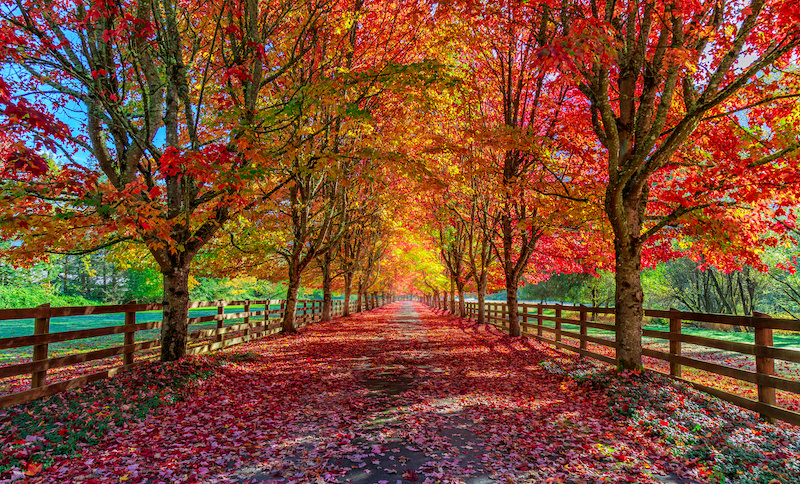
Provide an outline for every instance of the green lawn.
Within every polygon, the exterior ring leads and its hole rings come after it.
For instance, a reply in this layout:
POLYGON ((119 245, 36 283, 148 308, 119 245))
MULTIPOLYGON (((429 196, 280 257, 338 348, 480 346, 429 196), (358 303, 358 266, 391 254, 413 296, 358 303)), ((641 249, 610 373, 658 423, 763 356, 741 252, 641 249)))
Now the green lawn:
MULTIPOLYGON (((730 332, 693 327, 685 322, 682 327, 682 333, 727 341, 754 344, 754 333, 730 332)), ((800 333, 795 333, 775 332, 773 336, 775 347, 782 348, 800 350, 800 333)), ((588 328, 588 335, 613 341, 614 332, 593 328, 588 328)), ((660 324, 645 324, 644 329, 666 332, 670 331, 668 325, 660 324)), ((563 323, 562 330, 579 333, 581 328, 577 325, 563 323)), ((569 318, 578 318, 575 313, 564 311, 561 316, 569 318)), ((666 340, 644 337, 645 342, 666 342, 666 340)), ((608 324, 611 319, 603 319, 604 315, 600 315, 598 323, 608 324)), ((544 326, 554 328, 556 323, 550 321, 544 321, 544 326)), ((545 310, 544 315, 554 316, 554 310, 545 310)), ((528 322, 536 324, 536 318, 529 316, 528 322)), ((552 338, 553 334, 546 332, 545 336, 552 338)))
MULTIPOLYGON (((76 330, 88 329, 120 325, 124 324, 124 313, 62 317, 52 318, 50 322, 50 332, 55 333, 76 330)), ((105 348, 122 344, 124 335, 120 334, 111 335, 50 344, 49 349, 49 356, 54 357, 74 353, 105 348)), ((22 320, 8 320, 0 321, 0 339, 19 336, 32 335, 34 328, 34 319, 24 319, 22 320)), ((6 350, 0 350, 0 364, 7 363, 31 356, 31 346, 6 350)), ((136 312, 136 323, 160 321, 162 316, 161 310, 136 312)), ((136 332, 136 342, 153 340, 158 338, 160 329, 136 332)), ((206 308, 190 309, 189 317, 197 317, 217 314, 217 308, 206 308)), ((204 322, 206 323, 192 324, 189 329, 190 332, 202 329, 211 329, 216 328, 216 321, 204 322)), ((229 306, 224 309, 226 314, 244 311, 242 306, 229 306)), ((251 305, 250 311, 264 311, 264 304, 260 305, 251 305)), ((224 321, 225 326, 241 323, 241 319, 234 319, 224 321)), ((271 305, 270 309, 279 309, 280 305, 271 305)), ((260 316, 253 319, 264 317, 260 316)))

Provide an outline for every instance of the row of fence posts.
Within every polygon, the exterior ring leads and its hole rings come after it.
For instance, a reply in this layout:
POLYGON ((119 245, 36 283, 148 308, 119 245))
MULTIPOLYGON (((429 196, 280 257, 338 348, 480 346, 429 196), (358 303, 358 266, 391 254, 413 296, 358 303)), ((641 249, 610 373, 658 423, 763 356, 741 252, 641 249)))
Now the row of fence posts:
MULTIPOLYGON (((759 355, 758 347, 770 347, 774 345, 773 329, 755 326, 754 331, 756 374, 761 375, 776 376, 774 358, 759 355)), ((669 354, 678 357, 682 357, 682 343, 679 338, 682 333, 683 320, 680 316, 680 311, 674 308, 670 308, 669 333, 676 336, 669 339, 669 354)), ((772 406, 777 406, 777 398, 776 389, 757 378, 756 384, 759 402, 772 406)), ((566 306, 567 310, 579 312, 580 333, 584 338, 580 340, 580 349, 586 351, 588 346, 585 338, 588 334, 588 315, 591 309, 581 304, 577 308, 566 306)), ((562 306, 557 304, 555 310, 554 341, 560 343, 562 339, 562 306)), ((448 302, 446 298, 434 298, 430 296, 422 296, 421 301, 442 311, 448 311, 448 302)), ((670 376, 681 379, 683 375, 682 366, 679 362, 673 360, 669 362, 670 376)), ((537 305, 537 311, 535 316, 537 320, 537 335, 543 338, 543 305, 537 305)), ((505 303, 484 303, 488 306, 500 306, 500 321, 507 321, 507 307, 505 303)), ((468 316, 477 316, 477 303, 468 304, 468 316)), ((529 313, 523 309, 521 313, 523 324, 528 324, 529 313)), ((497 316, 498 312, 496 308, 493 312, 488 307, 486 311, 487 317, 497 316)), ((753 317, 770 317, 762 313, 754 312, 753 317)), ((776 419, 762 414, 763 419, 772 422, 776 419)))
MULTIPOLYGON (((132 329, 124 331, 124 339, 123 366, 127 367, 133 365, 135 359, 136 311, 126 311, 124 318, 124 327, 132 329)), ((44 315, 34 319, 34 335, 43 335, 49 333, 50 325, 50 309, 51 305, 47 303, 37 307, 43 310, 44 315)), ((48 360, 49 343, 33 345, 32 361, 48 360)), ((31 373, 31 389, 39 388, 46 385, 47 375, 47 369, 31 373)), ((373 309, 386 301, 386 295, 367 295, 364 299, 364 307, 368 310, 373 309)), ((313 316, 316 305, 322 306, 323 301, 311 301, 310 308, 307 301, 303 301, 302 306, 298 310, 302 311, 304 318, 307 316, 306 311, 311 309, 313 316)), ((221 331, 224 327, 225 320, 220 318, 217 322, 216 327, 218 331, 215 337, 215 342, 223 342, 224 336, 221 331)), ((217 315, 223 315, 227 300, 217 300, 217 315)), ((269 301, 265 303, 264 316, 265 324, 268 324, 270 314, 269 301)), ((344 301, 333 301, 334 312, 337 308, 344 310, 344 301)), ((244 302, 243 312, 249 313, 252 301, 248 300, 244 302)), ((350 305, 351 314, 356 310, 356 301, 351 298, 350 305)), ((285 309, 285 300, 280 300, 280 315, 285 309)), ((250 321, 250 317, 246 315, 243 319, 243 324, 247 325, 250 321)), ((249 328, 244 330, 244 336, 250 336, 249 328)))

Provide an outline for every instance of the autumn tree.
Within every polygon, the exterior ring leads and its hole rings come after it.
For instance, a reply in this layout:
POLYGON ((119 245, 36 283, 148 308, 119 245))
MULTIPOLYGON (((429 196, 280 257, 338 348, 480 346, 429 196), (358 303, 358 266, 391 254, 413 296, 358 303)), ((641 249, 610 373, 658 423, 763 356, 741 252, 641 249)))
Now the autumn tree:
POLYGON ((466 226, 467 244, 467 255, 466 259, 469 269, 469 277, 473 280, 477 294, 477 324, 486 324, 485 309, 485 302, 486 294, 489 284, 489 277, 491 268, 496 259, 492 243, 493 235, 493 227, 497 226, 496 216, 490 203, 490 197, 483 192, 477 179, 473 177, 467 194, 468 202, 463 218, 466 226))
POLYGON ((497 213, 497 224, 493 229, 493 250, 504 275, 507 297, 510 336, 520 336, 517 292, 541 238, 546 234, 558 229, 563 216, 573 211, 569 203, 581 201, 582 196, 574 193, 570 181, 583 175, 572 156, 571 136, 580 131, 580 117, 567 116, 573 96, 569 86, 559 81, 564 74, 557 64, 542 61, 541 51, 559 35, 553 8, 546 2, 526 2, 510 0, 501 2, 473 2, 455 3, 451 8, 455 12, 453 26, 457 41, 454 69, 462 79, 462 105, 482 121, 472 124, 470 134, 483 151, 480 159, 487 167, 484 176, 492 182, 486 193, 491 194, 492 213, 497 213))
MULTIPOLYGON (((449 217, 449 221, 441 221, 437 229, 440 254, 450 276, 451 288, 455 286, 459 295, 458 312, 460 317, 466 317, 465 302, 465 281, 466 258, 469 240, 467 224, 452 213, 445 213, 443 217, 449 217)), ((451 291, 451 313, 456 314, 454 299, 451 291)))
POLYGON ((563 34, 539 53, 555 62, 568 63, 588 104, 587 117, 591 118, 596 145, 602 146, 608 181, 604 194, 605 212, 613 232, 616 267, 617 360, 621 368, 641 367, 643 298, 640 275, 644 258, 672 257, 670 241, 679 238, 690 242, 694 255, 731 268, 743 262, 759 263, 752 248, 770 244, 792 224, 793 194, 797 192, 796 157, 799 142, 791 120, 796 114, 798 86, 792 63, 796 62, 800 37, 800 11, 794 3, 785 1, 752 0, 743 2, 584 1, 565 5, 553 19, 563 34))
POLYGON ((144 244, 157 263, 164 278, 161 360, 174 360, 185 354, 189 295, 188 284, 191 261, 232 217, 251 206, 269 200, 282 181, 271 176, 269 169, 272 154, 286 147, 269 145, 267 135, 287 118, 292 105, 292 86, 284 84, 286 71, 305 55, 328 7, 324 2, 246 1, 238 3, 192 2, 178 4, 170 0, 148 0, 112 3, 74 2, 12 2, 2 7, 2 20, 15 29, 25 47, 3 67, 13 73, 13 90, 37 93, 58 115, 78 111, 77 121, 63 137, 72 149, 62 150, 57 166, 33 179, 14 177, 3 183, 5 217, 1 228, 5 236, 22 240, 11 252, 19 261, 37 256, 46 250, 69 254, 86 253, 122 242, 144 244))

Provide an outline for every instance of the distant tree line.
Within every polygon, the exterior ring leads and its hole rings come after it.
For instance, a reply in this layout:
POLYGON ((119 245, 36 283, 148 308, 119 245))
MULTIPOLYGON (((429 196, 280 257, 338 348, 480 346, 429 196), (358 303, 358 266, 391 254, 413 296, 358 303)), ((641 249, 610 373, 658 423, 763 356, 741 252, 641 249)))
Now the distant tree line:
MULTIPOLYGON (((129 268, 112 260, 105 253, 99 252, 83 256, 53 256, 48 263, 39 263, 27 268, 17 268, 5 263, 0 263, 0 308, 31 307, 47 303, 56 306, 103 304, 121 304, 133 301, 141 303, 160 303, 163 296, 162 276, 156 269, 129 268)), ((215 300, 276 299, 285 297, 286 289, 284 284, 249 278, 234 279, 211 277, 198 277, 192 281, 190 292, 192 300, 215 300)), ((322 298, 313 291, 303 290, 301 294, 303 298, 322 298)))
MULTIPOLYGON (((778 269, 762 272, 746 265, 740 270, 724 272, 714 268, 699 268, 698 262, 683 258, 660 264, 643 272, 646 308, 665 309, 673 308, 688 311, 737 315, 752 315, 754 311, 782 317, 800 318, 800 274, 778 269)), ((614 306, 614 275, 606 272, 601 272, 598 277, 586 274, 556 274, 543 283, 526 285, 520 291, 520 299, 544 302, 560 302, 602 307, 614 306)), ((800 268, 800 262, 794 261, 795 272, 800 268)))

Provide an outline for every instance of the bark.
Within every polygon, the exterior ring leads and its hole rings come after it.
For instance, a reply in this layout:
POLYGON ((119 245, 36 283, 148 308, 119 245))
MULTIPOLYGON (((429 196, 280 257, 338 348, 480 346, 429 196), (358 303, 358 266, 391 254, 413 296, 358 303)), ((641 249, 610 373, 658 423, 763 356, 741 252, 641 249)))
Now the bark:
POLYGON ((357 293, 356 308, 356 312, 361 312, 362 310, 362 292, 359 290, 357 293))
POLYGON ((189 262, 185 262, 181 267, 162 273, 163 279, 163 313, 161 337, 162 342, 161 349, 161 361, 172 361, 177 360, 186 354, 186 348, 188 329, 188 316, 189 294, 188 284, 189 274, 189 262))
POLYGON ((642 328, 643 306, 643 291, 641 281, 641 246, 625 242, 617 237, 615 241, 616 267, 616 288, 615 295, 616 317, 617 362, 619 367, 623 369, 636 369, 642 367, 642 328))
POLYGON ((450 306, 450 313, 455 315, 456 311, 455 298, 455 283, 454 278, 451 277, 450 282, 450 298, 449 302, 450 306))
POLYGON ((506 275, 507 301, 507 316, 509 327, 509 336, 514 337, 521 336, 521 332, 519 320, 517 291, 518 287, 517 278, 512 275, 506 275))
POLYGON ((330 269, 330 264, 325 264, 322 271, 323 279, 323 298, 322 321, 330 321, 332 312, 332 281, 330 269))
POLYGON ((291 266, 289 270, 289 281, 287 293, 285 309, 281 325, 281 332, 290 334, 298 332, 295 326, 295 319, 297 304, 297 298, 301 281, 301 275, 299 271, 295 266, 291 266))
POLYGON ((484 272, 478 280, 477 288, 478 304, 478 315, 477 324, 486 324, 485 309, 485 301, 486 293, 488 282, 488 271, 484 271, 484 272))
POLYGON ((457 282, 457 288, 459 297, 458 308, 459 313, 459 317, 463 318, 466 317, 465 297, 464 284, 463 282, 457 282))
POLYGON ((352 274, 346 272, 344 275, 345 286, 344 291, 343 313, 343 317, 347 317, 350 316, 350 303, 352 287, 352 274))

